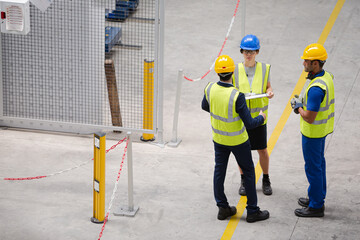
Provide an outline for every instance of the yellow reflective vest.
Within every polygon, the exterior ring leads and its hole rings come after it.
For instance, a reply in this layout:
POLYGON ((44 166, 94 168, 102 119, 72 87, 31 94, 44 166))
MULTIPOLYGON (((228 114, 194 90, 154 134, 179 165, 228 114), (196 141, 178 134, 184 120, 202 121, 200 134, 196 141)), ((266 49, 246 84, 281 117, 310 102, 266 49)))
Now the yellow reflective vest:
POLYGON ((325 71, 325 74, 322 76, 314 78, 309 84, 310 85, 306 88, 303 100, 304 110, 306 110, 308 93, 311 87, 317 86, 324 90, 325 94, 323 101, 321 102, 319 111, 316 116, 315 121, 311 124, 300 118, 300 129, 302 134, 307 137, 312 138, 321 138, 333 132, 334 128, 335 101, 335 97, 333 79, 333 75, 330 73, 325 71))
MULTIPOLYGON (((250 93, 261 94, 266 93, 267 86, 270 69, 270 65, 268 64, 257 62, 256 64, 254 77, 253 78, 252 85, 250 86, 248 78, 245 71, 244 64, 240 63, 236 66, 233 77, 233 85, 241 92, 245 94, 250 93)), ((266 97, 256 99, 246 100, 248 107, 252 117, 254 118, 258 116, 261 109, 266 115, 266 119, 263 124, 263 125, 267 123, 268 109, 269 99, 266 97)))
POLYGON ((239 91, 233 87, 224 87, 219 85, 215 83, 209 83, 205 89, 205 95, 210 107, 211 123, 214 143, 215 142, 219 144, 230 146, 240 145, 248 140, 248 135, 246 129, 242 120, 239 115, 236 111, 236 101, 239 95, 239 91))

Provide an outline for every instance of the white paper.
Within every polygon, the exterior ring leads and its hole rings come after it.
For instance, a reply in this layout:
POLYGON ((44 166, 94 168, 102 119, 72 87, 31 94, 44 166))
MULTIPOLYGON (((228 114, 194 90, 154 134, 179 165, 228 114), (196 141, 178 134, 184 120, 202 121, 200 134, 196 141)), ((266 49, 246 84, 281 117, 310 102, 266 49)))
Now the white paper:
POLYGON ((6 12, 7 16, 6 21, 6 30, 9 31, 23 31, 24 27, 23 13, 22 9, 18 6, 16 6, 12 5, 12 6, 7 7, 6 12))
POLYGON ((54 0, 30 0, 32 4, 34 4, 37 8, 43 12, 45 12, 49 6, 50 6, 53 1, 54 0))
POLYGON ((253 94, 249 93, 251 94, 246 94, 245 97, 246 100, 254 99, 259 98, 267 97, 267 94, 253 94))

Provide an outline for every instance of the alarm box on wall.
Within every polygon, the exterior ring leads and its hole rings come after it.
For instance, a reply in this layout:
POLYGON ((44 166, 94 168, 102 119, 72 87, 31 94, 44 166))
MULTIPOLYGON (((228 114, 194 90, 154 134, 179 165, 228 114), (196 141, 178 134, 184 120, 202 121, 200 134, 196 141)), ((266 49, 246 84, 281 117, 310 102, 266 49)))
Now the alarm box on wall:
POLYGON ((1 22, 1 33, 7 33, 20 34, 25 35, 29 33, 30 29, 30 17, 29 0, 0 0, 1 22))

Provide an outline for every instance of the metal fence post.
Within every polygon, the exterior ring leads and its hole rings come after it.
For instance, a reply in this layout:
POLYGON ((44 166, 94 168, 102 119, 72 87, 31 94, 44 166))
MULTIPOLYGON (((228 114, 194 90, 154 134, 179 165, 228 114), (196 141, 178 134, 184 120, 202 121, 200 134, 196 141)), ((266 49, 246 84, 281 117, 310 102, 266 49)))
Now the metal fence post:
MULTIPOLYGON (((153 130, 154 108, 154 61, 145 59, 144 62, 144 77, 143 98, 143 128, 146 129, 153 130)), ((140 136, 140 140, 145 141, 153 141, 155 140, 154 135, 155 134, 143 133, 141 137, 140 136)))
POLYGON ((170 142, 168 144, 169 147, 176 147, 180 144, 182 140, 177 138, 177 130, 178 124, 179 110, 180 100, 182 84, 183 76, 183 71, 184 70, 180 69, 178 74, 177 85, 176 97, 175 101, 174 114, 173 125, 172 138, 170 142))
POLYGON ((156 1, 157 6, 157 10, 159 18, 159 21, 155 22, 158 24, 158 29, 156 33, 158 37, 158 41, 157 44, 158 46, 156 55, 158 60, 157 74, 158 84, 158 105, 157 124, 158 122, 157 131, 157 139, 158 139, 157 143, 151 143, 161 147, 165 147, 166 143, 163 136, 163 103, 164 99, 163 92, 163 74, 164 68, 163 70, 164 62, 164 45, 165 13, 165 0, 156 1))
POLYGON ((1 37, 0 39, 0 118, 4 117, 3 116, 3 82, 2 65, 3 65, 2 60, 2 48, 1 37))
POLYGON ((93 183, 93 216, 90 220, 94 223, 103 223, 105 216, 105 163, 106 133, 94 133, 94 167, 93 172, 94 170, 93 183))
POLYGON ((242 0, 241 3, 241 37, 242 39, 245 35, 245 23, 246 7, 246 0, 242 0))
POLYGON ((128 140, 129 140, 127 148, 128 171, 128 206, 126 207, 120 207, 120 208, 117 212, 113 212, 115 216, 129 216, 134 217, 139 209, 139 207, 138 206, 134 206, 133 195, 133 173, 132 154, 132 141, 131 132, 128 132, 127 135, 128 140))

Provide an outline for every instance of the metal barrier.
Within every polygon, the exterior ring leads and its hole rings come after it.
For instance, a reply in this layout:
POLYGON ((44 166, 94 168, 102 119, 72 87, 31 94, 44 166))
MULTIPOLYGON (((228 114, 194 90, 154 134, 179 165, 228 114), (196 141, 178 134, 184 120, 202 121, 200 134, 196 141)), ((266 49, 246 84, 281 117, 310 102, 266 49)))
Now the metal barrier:
POLYGON ((94 223, 103 223, 105 216, 105 157, 106 139, 106 135, 103 133, 94 134, 94 167, 93 172, 94 170, 93 179, 93 216, 90 220, 94 223))
POLYGON ((180 144, 182 140, 178 138, 177 134, 178 124, 179 110, 181 93, 183 77, 184 77, 183 71, 181 68, 178 73, 177 86, 176 97, 175 101, 174 114, 173 124, 172 137, 171 141, 167 144, 170 147, 176 147, 180 144))
POLYGON ((103 223, 105 224, 108 219, 109 213, 112 206, 115 195, 121 172, 124 160, 125 155, 127 152, 128 174, 128 206, 120 207, 119 210, 114 212, 114 216, 135 216, 140 207, 134 206, 133 187, 133 173, 132 150, 132 143, 131 132, 127 132, 127 144, 125 148, 123 157, 115 184, 113 192, 106 215, 105 214, 105 158, 106 136, 104 133, 100 133, 94 134, 94 169, 93 192, 93 216, 90 220, 94 223, 103 223))
POLYGON ((158 141, 162 143, 162 102, 163 40, 163 32, 164 0, 131 1, 107 0, 52 0, 48 8, 41 11, 34 5, 30 3, 30 32, 25 35, 2 33, 0 44, 0 126, 88 134, 101 131, 127 131, 151 134, 159 133, 158 141), (153 76, 154 82, 152 92, 154 100, 152 107, 153 122, 151 127, 143 127, 143 78, 143 59, 154 59, 153 76), (123 17, 120 12, 127 12, 123 17), (107 61, 112 61, 113 65, 107 61))
POLYGON ((120 207, 119 208, 114 214, 116 216, 131 216, 131 217, 135 216, 139 208, 138 206, 134 206, 133 189, 133 172, 132 151, 132 141, 131 132, 128 132, 127 135, 128 141, 127 150, 128 170, 128 206, 124 206, 120 207))
MULTIPOLYGON (((153 113, 154 97, 154 61, 145 59, 144 62, 144 74, 143 95, 143 129, 148 129, 152 130, 153 128, 154 117, 153 113)), ((154 134, 144 133, 143 134, 140 139, 143 141, 155 141, 154 134)))

